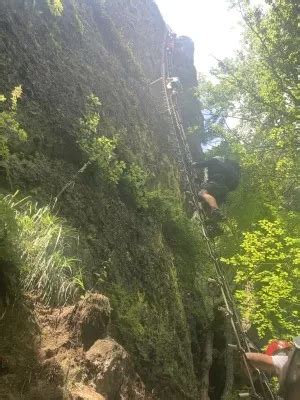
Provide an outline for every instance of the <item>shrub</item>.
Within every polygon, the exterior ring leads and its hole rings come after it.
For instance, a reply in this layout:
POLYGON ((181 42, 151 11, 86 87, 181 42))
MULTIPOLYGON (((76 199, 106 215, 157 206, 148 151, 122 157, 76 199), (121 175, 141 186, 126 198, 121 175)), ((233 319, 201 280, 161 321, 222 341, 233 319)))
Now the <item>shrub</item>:
POLYGON ((91 162, 96 163, 103 178, 109 182, 116 184, 120 179, 126 166, 124 162, 118 160, 116 153, 116 149, 118 145, 118 137, 116 136, 110 138, 103 136, 99 136, 98 129, 100 121, 99 108, 102 104, 97 97, 92 94, 88 98, 85 116, 79 120, 79 130, 77 136, 77 142, 89 160, 91 162))
POLYGON ((21 97, 22 93, 22 86, 17 86, 12 90, 10 101, 4 96, 0 94, 0 101, 3 105, 3 109, 0 113, 0 159, 5 161, 9 156, 9 143, 13 142, 15 139, 24 141, 27 137, 26 132, 21 127, 16 118, 17 116, 17 100, 21 97))
POLYGON ((144 209, 148 207, 147 197, 146 192, 146 184, 148 177, 148 175, 138 164, 132 163, 126 170, 123 175, 120 183, 121 183, 120 187, 122 192, 128 198, 133 201, 138 208, 142 208, 144 209))

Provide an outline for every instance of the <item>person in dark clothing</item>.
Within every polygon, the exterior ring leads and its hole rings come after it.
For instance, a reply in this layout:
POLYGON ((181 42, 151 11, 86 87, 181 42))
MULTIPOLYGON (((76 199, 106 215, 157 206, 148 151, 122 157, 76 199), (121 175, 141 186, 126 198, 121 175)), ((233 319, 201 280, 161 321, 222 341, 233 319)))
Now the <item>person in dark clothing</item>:
POLYGON ((228 193, 236 189, 240 180, 240 167, 237 162, 221 157, 214 157, 197 164, 198 167, 203 168, 204 172, 204 179, 201 185, 199 194, 201 201, 203 201, 209 213, 209 217, 217 221, 221 221, 225 219, 220 210, 219 206, 225 203, 228 193))

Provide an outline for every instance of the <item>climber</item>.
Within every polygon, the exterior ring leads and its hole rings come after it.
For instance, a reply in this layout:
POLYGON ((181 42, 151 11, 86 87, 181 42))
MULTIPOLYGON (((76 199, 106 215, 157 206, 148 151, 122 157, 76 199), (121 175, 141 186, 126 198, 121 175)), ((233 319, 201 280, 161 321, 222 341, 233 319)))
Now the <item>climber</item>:
POLYGON ((267 347, 265 353, 246 353, 246 357, 247 359, 253 367, 257 368, 269 373, 276 373, 280 379, 283 368, 287 361, 288 357, 288 353, 293 345, 289 342, 281 340, 273 340, 267 347))
POLYGON ((167 89, 172 92, 170 93, 173 95, 177 95, 175 94, 179 93, 177 92, 182 90, 182 85, 178 77, 172 77, 167 79, 167 89))
POLYGON ((273 340, 267 347, 265 353, 246 353, 246 357, 252 367, 256 368, 268 373, 278 376, 280 385, 280 394, 283 395, 285 400, 299 400, 300 388, 300 337, 294 339, 294 343, 281 340, 273 340))
POLYGON ((239 184, 240 176, 240 167, 237 162, 219 157, 214 157, 202 162, 193 164, 193 165, 204 169, 204 179, 201 185, 199 195, 201 200, 209 211, 209 217, 216 221, 221 221, 225 219, 219 208, 226 200, 228 192, 235 190, 239 184))
POLYGON ((172 54, 174 50, 174 42, 171 42, 171 41, 167 43, 166 50, 168 54, 172 54))
POLYGON ((167 38, 166 47, 166 51, 170 54, 174 51, 175 45, 176 34, 171 32, 169 32, 167 38))

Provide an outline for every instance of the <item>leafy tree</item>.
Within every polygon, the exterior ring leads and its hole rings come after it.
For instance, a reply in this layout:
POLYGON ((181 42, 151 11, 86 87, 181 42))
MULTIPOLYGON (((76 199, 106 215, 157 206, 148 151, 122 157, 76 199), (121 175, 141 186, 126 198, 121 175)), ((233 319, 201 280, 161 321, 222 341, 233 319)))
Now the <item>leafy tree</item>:
POLYGON ((299 91, 297 77, 297 61, 299 57, 299 51, 297 47, 297 3, 290 0, 267 0, 265 8, 251 7, 248 1, 238 0, 232 3, 240 11, 245 27, 243 47, 233 59, 218 60, 218 67, 211 71, 216 81, 210 82, 204 78, 200 78, 199 95, 207 118, 205 120, 208 139, 221 138, 221 143, 212 153, 237 158, 242 165, 243 173, 240 189, 232 195, 228 209, 231 223, 235 230, 235 241, 221 240, 220 245, 226 256, 227 262, 235 266, 237 290, 236 294, 241 306, 242 316, 256 326, 260 335, 266 339, 272 336, 290 336, 299 332, 299 317, 297 309, 297 295, 299 298, 299 215, 289 212, 289 197, 299 185, 300 169, 297 99, 299 91))
POLYGON ((251 173, 260 189, 268 193, 269 199, 281 200, 278 195, 283 196, 293 181, 295 183, 299 175, 299 136, 296 131, 297 117, 296 101, 297 75, 296 67, 299 54, 296 43, 297 22, 296 4, 286 0, 277 0, 272 2, 265 15, 259 8, 251 9, 249 5, 241 1, 237 3, 247 27, 244 37, 244 47, 233 60, 219 61, 219 66, 212 72, 219 82, 215 85, 202 79, 199 91, 203 106, 208 111, 210 116, 206 120, 207 127, 211 137, 220 136, 227 142, 232 150, 239 154, 248 173, 251 173), (228 116, 233 117, 236 123, 234 128, 228 129, 228 116))
POLYGON ((239 301, 244 321, 248 321, 256 327, 260 337, 290 337, 300 330, 300 313, 299 306, 300 284, 300 240, 290 232, 284 221, 278 219, 273 222, 266 220, 260 220, 256 229, 245 233, 241 248, 242 252, 225 261, 237 268, 235 280, 240 288, 236 291, 236 296, 239 301))

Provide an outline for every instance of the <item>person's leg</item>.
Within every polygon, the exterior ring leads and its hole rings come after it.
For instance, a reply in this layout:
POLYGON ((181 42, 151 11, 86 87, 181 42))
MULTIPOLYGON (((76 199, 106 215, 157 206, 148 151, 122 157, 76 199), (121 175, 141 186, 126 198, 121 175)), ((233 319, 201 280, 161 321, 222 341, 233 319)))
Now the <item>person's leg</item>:
POLYGON ((200 200, 204 202, 208 209, 209 217, 217 222, 223 221, 225 219, 222 213, 219 208, 219 203, 223 202, 222 190, 221 186, 213 182, 209 182, 201 186, 203 187, 199 193, 200 200), (220 191, 221 188, 221 193, 220 191))
POLYGON ((203 189, 199 192, 199 195, 200 199, 207 203, 211 210, 219 208, 216 199, 210 194, 209 194, 207 190, 203 189))

